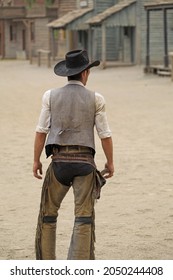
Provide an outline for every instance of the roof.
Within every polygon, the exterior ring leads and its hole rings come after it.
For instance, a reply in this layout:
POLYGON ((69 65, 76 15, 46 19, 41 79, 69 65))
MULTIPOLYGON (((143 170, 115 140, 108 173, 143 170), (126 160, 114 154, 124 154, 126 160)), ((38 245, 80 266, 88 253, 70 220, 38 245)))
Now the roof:
POLYGON ((144 4, 144 7, 147 9, 156 9, 169 8, 173 8, 173 1, 169 0, 171 1, 167 0, 154 0, 156 1, 152 1, 149 3, 144 4))
POLYGON ((111 7, 107 9, 103 12, 93 17, 86 22, 87 23, 92 25, 93 24, 99 24, 106 19, 112 15, 119 12, 125 8, 126 8, 132 4, 137 2, 135 1, 137 0, 122 0, 121 2, 116 4, 117 5, 111 6, 111 7))
POLYGON ((75 20, 81 17, 94 9, 90 8, 85 8, 87 9, 81 8, 83 9, 72 10, 74 11, 69 12, 63 16, 47 24, 48 27, 57 28, 63 28, 70 23, 75 20))

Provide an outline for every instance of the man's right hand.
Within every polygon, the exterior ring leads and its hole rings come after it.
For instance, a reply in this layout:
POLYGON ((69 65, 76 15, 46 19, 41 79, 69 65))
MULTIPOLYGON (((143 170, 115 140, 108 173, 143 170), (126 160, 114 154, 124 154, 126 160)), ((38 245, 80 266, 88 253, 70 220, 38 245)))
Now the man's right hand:
POLYGON ((36 177, 38 179, 42 179, 42 175, 41 177, 42 173, 42 164, 39 160, 39 162, 34 162, 33 167, 33 173, 34 177, 36 177))
POLYGON ((105 165, 105 169, 103 171, 103 175, 105 179, 107 179, 113 176, 114 172, 114 166, 115 165, 106 163, 105 165))

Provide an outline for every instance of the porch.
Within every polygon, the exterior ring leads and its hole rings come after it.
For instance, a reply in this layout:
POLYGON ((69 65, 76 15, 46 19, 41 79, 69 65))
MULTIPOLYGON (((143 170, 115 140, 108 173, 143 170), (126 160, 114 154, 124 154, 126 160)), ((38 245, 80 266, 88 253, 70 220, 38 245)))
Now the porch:
POLYGON ((173 1, 165 1, 161 0, 163 1, 154 1, 151 3, 144 6, 146 10, 147 31, 146 36, 146 61, 144 69, 145 74, 146 73, 150 73, 157 74, 163 76, 171 76, 172 67, 170 61, 170 57, 172 61, 172 58, 169 52, 168 41, 169 41, 168 22, 168 10, 169 10, 173 9, 173 1), (151 48, 151 40, 152 42, 151 33, 151 17, 152 13, 158 13, 156 12, 160 12, 162 13, 163 23, 163 48, 164 52, 163 55, 163 64, 161 65, 155 65, 152 63, 151 48))

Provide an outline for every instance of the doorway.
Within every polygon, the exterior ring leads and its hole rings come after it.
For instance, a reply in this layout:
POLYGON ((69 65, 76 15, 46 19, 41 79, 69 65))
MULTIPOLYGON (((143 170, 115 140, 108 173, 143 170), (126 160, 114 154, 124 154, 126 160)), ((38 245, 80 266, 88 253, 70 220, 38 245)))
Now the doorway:
POLYGON ((130 63, 134 63, 135 61, 135 27, 128 26, 123 28, 123 58, 124 62, 130 63))
POLYGON ((26 49, 26 30, 24 29, 22 29, 22 50, 25 51, 26 49))

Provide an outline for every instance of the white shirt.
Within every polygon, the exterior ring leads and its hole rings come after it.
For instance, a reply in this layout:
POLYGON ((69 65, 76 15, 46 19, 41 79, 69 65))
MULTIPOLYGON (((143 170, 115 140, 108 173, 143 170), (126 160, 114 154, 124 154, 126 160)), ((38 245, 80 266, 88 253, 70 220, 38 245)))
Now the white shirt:
MULTIPOLYGON (((100 94, 96 92, 95 93, 95 104, 96 108, 95 119, 95 124, 98 135, 101 139, 104 138, 111 137, 111 132, 109 127, 105 110, 105 102, 104 97, 100 94)), ((51 90, 47 90, 44 94, 42 100, 42 107, 37 127, 36 128, 36 132, 45 133, 49 133, 50 129, 50 120, 51 116, 50 107, 50 96, 51 90)), ((82 86, 84 86, 81 82, 72 80, 74 81, 69 81, 68 84, 78 84, 82 86)))

